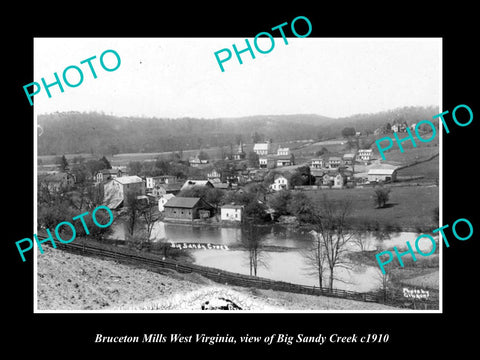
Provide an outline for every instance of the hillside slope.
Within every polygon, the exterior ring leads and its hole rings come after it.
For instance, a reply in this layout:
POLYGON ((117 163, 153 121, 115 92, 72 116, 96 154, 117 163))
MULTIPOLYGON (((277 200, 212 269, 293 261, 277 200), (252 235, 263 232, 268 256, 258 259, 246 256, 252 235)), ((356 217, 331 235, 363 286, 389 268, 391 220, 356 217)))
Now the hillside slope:
POLYGON ((116 153, 134 153, 180 151, 238 144, 241 139, 245 143, 270 139, 276 142, 304 139, 327 139, 340 136, 343 128, 347 126, 354 126, 357 131, 372 132, 377 128, 388 123, 402 122, 415 123, 422 119, 429 119, 439 111, 433 107, 404 107, 372 114, 359 114, 339 119, 334 119, 319 115, 311 114, 277 115, 263 115, 234 118, 203 119, 193 118, 149 118, 112 116, 93 112, 89 113, 69 112, 38 115, 38 123, 43 129, 42 135, 38 137, 38 155, 52 155, 90 153, 109 155, 116 153))
POLYGON ((360 302, 342 299, 286 293, 269 290, 261 290, 227 286, 216 283, 196 274, 181 274, 174 272, 162 274, 108 260, 86 257, 46 247, 43 255, 38 254, 37 293, 37 310, 187 310, 201 311, 201 305, 206 301, 211 301, 219 297, 227 297, 245 310, 266 311, 299 310, 353 310, 396 309, 381 304, 360 302))

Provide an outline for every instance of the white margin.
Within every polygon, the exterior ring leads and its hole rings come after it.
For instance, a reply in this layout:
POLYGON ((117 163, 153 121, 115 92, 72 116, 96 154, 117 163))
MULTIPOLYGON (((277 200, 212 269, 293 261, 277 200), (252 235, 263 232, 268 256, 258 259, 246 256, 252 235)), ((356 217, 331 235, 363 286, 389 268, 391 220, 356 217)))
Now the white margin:
MULTIPOLYGON (((436 314, 443 313, 443 244, 439 252, 439 310, 403 310, 399 308, 398 310, 295 310, 273 311, 260 311, 250 310, 240 311, 218 310, 213 311, 197 310, 99 310, 38 310, 37 287, 37 260, 38 246, 34 252, 34 269, 33 273, 34 281, 34 313, 47 314, 57 313, 76 314, 138 314, 215 314, 221 313, 230 314, 273 314, 307 314, 336 313, 359 314, 371 313, 376 314, 436 314)), ((34 105, 34 179, 33 183, 34 189, 34 234, 37 233, 37 156, 37 131, 38 127, 36 107, 34 105)), ((443 188, 443 128, 439 126, 440 139, 439 152, 439 222, 443 225, 443 196, 442 192, 443 188)), ((442 112, 443 106, 443 37, 414 37, 410 38, 389 38, 399 40, 422 39, 436 39, 441 40, 439 56, 440 63, 439 76, 439 102, 440 112, 442 112)), ((358 38, 339 38, 331 37, 330 39, 385 39, 383 38, 368 37, 358 38)), ((35 68, 35 59, 34 62, 34 79, 36 79, 35 68)), ((34 60, 35 58, 35 38, 33 38, 34 42, 34 60)), ((441 236, 439 236, 439 245, 440 241, 441 236)))

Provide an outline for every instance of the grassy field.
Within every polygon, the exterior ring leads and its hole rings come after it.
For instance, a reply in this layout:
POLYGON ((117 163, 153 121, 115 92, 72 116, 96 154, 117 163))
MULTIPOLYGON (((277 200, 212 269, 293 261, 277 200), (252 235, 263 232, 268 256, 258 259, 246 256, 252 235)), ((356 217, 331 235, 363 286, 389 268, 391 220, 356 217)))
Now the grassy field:
POLYGON ((383 226, 392 226, 396 228, 407 230, 426 229, 434 225, 432 220, 434 209, 439 205, 439 188, 434 186, 430 187, 424 186, 407 186, 403 187, 391 187, 390 199, 386 208, 377 209, 373 202, 374 189, 367 188, 328 190, 321 190, 305 192, 310 199, 317 204, 323 201, 323 195, 325 194, 329 200, 337 201, 348 200, 352 200, 352 211, 351 216, 354 224, 359 224, 366 223, 371 224, 377 222, 383 226))
POLYGON ((439 178, 439 157, 430 160, 422 163, 398 170, 398 176, 402 177, 403 176, 412 176, 421 175, 425 177, 421 181, 434 181, 439 178))
MULTIPOLYGON (((395 141, 391 149, 383 152, 387 162, 400 165, 403 164, 407 164, 428 158, 440 152, 438 137, 427 143, 423 143, 419 141, 416 141, 417 147, 413 147, 410 141, 402 143, 402 147, 404 148, 403 154, 395 141)), ((381 159, 381 156, 375 143, 372 146, 376 158, 381 159)), ((386 146, 388 142, 384 141, 379 145, 386 146)), ((398 137, 400 138, 404 138, 405 133, 398 137)))

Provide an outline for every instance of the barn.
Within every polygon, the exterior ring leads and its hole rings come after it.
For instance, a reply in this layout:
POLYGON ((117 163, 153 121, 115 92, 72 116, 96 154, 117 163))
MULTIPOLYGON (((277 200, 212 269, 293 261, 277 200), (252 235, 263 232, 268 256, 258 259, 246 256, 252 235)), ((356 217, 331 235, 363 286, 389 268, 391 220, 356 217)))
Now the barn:
POLYGON ((392 182, 396 181, 397 174, 397 170, 392 168, 373 168, 368 171, 367 177, 368 175, 368 181, 373 182, 392 182))
POLYGON ((194 197, 174 197, 166 202, 164 206, 164 220, 173 220, 192 221, 196 219, 210 217, 213 211, 213 206, 204 201, 202 198, 194 197))

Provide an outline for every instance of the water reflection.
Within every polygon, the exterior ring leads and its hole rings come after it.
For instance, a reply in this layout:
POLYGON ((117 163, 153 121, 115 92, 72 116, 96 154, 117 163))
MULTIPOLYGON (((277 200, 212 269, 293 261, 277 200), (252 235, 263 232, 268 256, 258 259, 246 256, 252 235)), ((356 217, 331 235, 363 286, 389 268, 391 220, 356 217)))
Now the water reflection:
POLYGON ((268 257, 264 247, 265 235, 269 232, 268 228, 256 226, 252 223, 242 224, 240 236, 240 244, 247 254, 249 267, 249 275, 257 276, 259 265, 268 268, 268 257))
MULTIPOLYGON (((309 270, 304 254, 312 245, 312 235, 305 231, 287 228, 276 225, 270 226, 260 226, 246 225, 242 227, 229 227, 195 226, 157 222, 153 228, 151 239, 154 242, 193 243, 223 245, 228 246, 229 250, 190 249, 184 251, 190 251, 197 264, 239 273, 269 278, 282 281, 313 286, 318 286, 318 275, 309 270)), ((398 250, 405 249, 408 240, 413 248, 418 234, 411 232, 381 231, 375 230, 359 232, 356 241, 352 241, 349 245, 348 251, 382 251, 397 246, 398 250)), ((336 276, 335 287, 341 289, 359 291, 371 291, 379 287, 378 272, 378 266, 352 265, 350 269, 340 268, 335 269, 336 276)), ((119 239, 125 239, 125 230, 122 222, 112 225, 113 231, 112 238, 119 239)), ((432 245, 429 239, 422 239, 419 243, 419 247, 425 254, 431 250, 432 245)), ((326 277, 330 276, 327 270, 326 277)))

